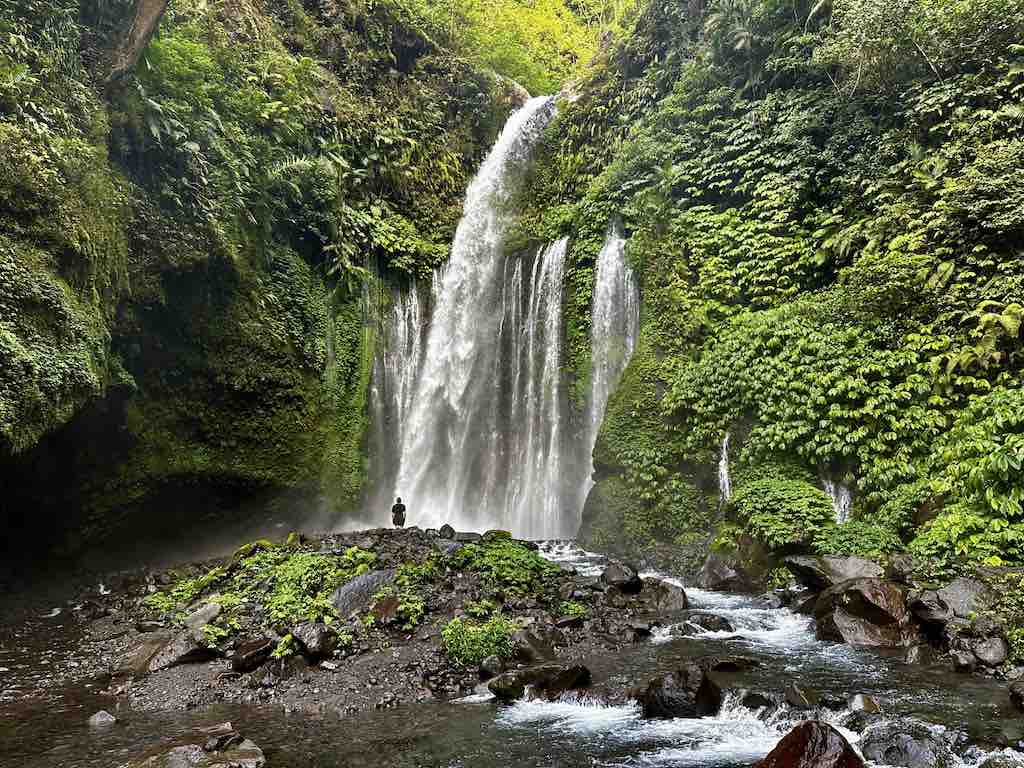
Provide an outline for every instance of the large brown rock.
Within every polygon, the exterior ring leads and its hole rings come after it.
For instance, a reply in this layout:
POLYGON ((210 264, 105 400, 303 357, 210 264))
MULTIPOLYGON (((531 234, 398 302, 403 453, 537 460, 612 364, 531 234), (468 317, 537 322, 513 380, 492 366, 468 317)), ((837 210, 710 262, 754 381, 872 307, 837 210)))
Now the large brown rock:
POLYGON ((703 589, 724 592, 735 592, 746 593, 755 591, 756 587, 744 569, 736 563, 716 553, 710 553, 704 563, 697 576, 697 586, 703 589))
POLYGON ((553 663, 505 672, 491 679, 488 684, 488 688, 500 702, 509 702, 524 698, 528 691, 534 695, 552 700, 569 691, 585 687, 591 683, 591 673, 585 666, 558 664, 553 663))
POLYGON ((881 566, 869 560, 857 557, 823 556, 791 556, 782 561, 799 583, 815 591, 822 591, 844 581, 857 578, 880 578, 884 575, 881 566))
POLYGON ((755 768, 864 768, 864 763, 843 736, 834 728, 827 723, 816 721, 806 721, 798 725, 786 735, 766 757, 756 764, 755 768))
POLYGON ((837 641, 856 646, 883 647, 903 647, 916 643, 917 633, 907 607, 903 589, 894 583, 875 578, 858 578, 842 582, 823 592, 815 605, 814 616, 817 622, 817 635, 820 639, 837 641))
POLYGON ((645 585, 634 567, 622 563, 614 562, 608 565, 601 574, 601 579, 604 584, 616 588, 625 594, 639 594, 645 585))
POLYGON ((645 689, 637 693, 636 697, 642 708, 643 716, 647 718, 674 717, 693 718, 718 714, 722 703, 722 690, 701 664, 689 663, 676 671, 651 680, 645 689))
POLYGON ((658 579, 648 578, 643 580, 643 588, 640 595, 644 602, 647 609, 660 614, 671 613, 686 610, 689 606, 689 601, 683 588, 658 579))
POLYGON ((217 656, 215 651, 196 639, 192 632, 186 629, 177 634, 152 657, 148 665, 147 671, 155 672, 181 664, 196 663, 206 661, 217 656))

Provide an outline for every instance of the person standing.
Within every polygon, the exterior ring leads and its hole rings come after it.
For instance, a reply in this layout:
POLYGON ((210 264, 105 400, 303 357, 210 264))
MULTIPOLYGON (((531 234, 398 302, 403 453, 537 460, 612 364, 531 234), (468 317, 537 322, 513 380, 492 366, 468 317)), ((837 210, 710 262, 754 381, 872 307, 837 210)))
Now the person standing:
POLYGON ((396 502, 392 508, 392 520, 394 525, 399 528, 403 527, 406 519, 406 508, 402 501, 401 497, 397 497, 396 502))

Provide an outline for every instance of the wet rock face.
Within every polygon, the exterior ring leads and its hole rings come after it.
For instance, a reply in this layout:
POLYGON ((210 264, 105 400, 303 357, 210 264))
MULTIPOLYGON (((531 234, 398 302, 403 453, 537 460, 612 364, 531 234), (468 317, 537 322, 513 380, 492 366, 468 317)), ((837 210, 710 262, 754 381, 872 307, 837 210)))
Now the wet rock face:
POLYGON ((332 603, 341 618, 348 618, 354 613, 363 611, 369 604, 375 594, 393 579, 394 570, 376 570, 359 575, 336 589, 331 598, 332 603))
POLYGON ((703 589, 724 592, 736 592, 745 593, 755 591, 755 587, 751 580, 740 566, 735 563, 729 561, 720 555, 714 553, 709 554, 697 576, 697 585, 703 589))
POLYGON ((541 625, 518 630, 512 635, 513 656, 526 663, 536 663, 553 659, 555 655, 555 647, 566 645, 566 638, 563 632, 556 627, 547 625, 541 625))
POLYGON ((685 592, 682 588, 670 583, 657 579, 643 579, 643 586, 640 596, 645 602, 647 609, 660 614, 672 613, 685 610, 689 607, 689 601, 685 592))
POLYGON ((673 627, 672 634, 683 636, 698 636, 705 632, 734 632, 734 626, 725 618, 711 613, 694 613, 687 616, 685 624, 673 627))
POLYGON ((877 579, 883 577, 883 569, 874 562, 859 557, 817 556, 790 556, 783 561, 785 566, 793 575, 799 583, 815 591, 826 590, 844 581, 866 578, 877 579))
POLYGON ((490 680, 488 688, 500 702, 509 702, 524 698, 528 690, 535 695, 554 700, 566 692, 586 687, 591 683, 591 672, 583 665, 545 664, 533 667, 505 672, 490 680))
POLYGON ((602 582, 608 586, 613 587, 625 594, 635 595, 640 593, 644 587, 644 582, 639 576, 635 568, 622 563, 612 563, 605 568, 601 576, 602 582))
POLYGON ((670 718, 675 717, 694 718, 717 714, 720 710, 722 702, 722 689, 700 664, 688 664, 677 671, 651 680, 643 691, 638 693, 636 697, 641 706, 644 718, 670 718))
POLYGON ((1011 702, 1017 710, 1024 712, 1024 680, 1020 680, 1012 683, 1009 687, 1009 697, 1011 702))
POLYGON ((904 647, 914 643, 918 637, 905 601, 903 590, 898 585, 875 578, 858 578, 842 582, 826 590, 818 599, 814 611, 819 639, 841 642, 856 646, 883 647, 904 647))
POLYGON ((206 661, 217 656, 214 651, 196 639, 190 630, 184 630, 176 635, 152 656, 147 668, 147 672, 156 672, 176 665, 206 661))
POLYGON ((905 768, 951 768, 958 762, 944 736, 943 728, 907 718, 877 722, 867 727, 862 735, 860 743, 861 752, 867 760, 884 765, 905 768))
POLYGON ((337 633, 323 623, 317 622, 303 622, 292 629, 293 638, 299 643, 301 649, 310 659, 315 660, 325 658, 331 654, 337 645, 337 633))
POLYGON ((923 623, 930 624, 943 624, 949 621, 953 616, 952 608, 939 596, 936 590, 926 590, 912 596, 909 602, 909 607, 914 616, 923 623))
POLYGON ((957 618, 968 618, 972 615, 980 612, 995 598, 991 589, 979 581, 962 577, 956 579, 948 585, 937 591, 937 595, 949 608, 957 618))
POLYGON ((843 736, 835 729, 826 723, 815 721, 808 721, 799 724, 783 738, 775 748, 763 760, 756 764, 755 768, 864 768, 864 763, 843 736))
POLYGON ((255 670, 269 659, 276 645, 275 639, 268 637, 259 637, 241 642, 236 649, 234 654, 231 658, 232 668, 235 672, 246 673, 255 670))

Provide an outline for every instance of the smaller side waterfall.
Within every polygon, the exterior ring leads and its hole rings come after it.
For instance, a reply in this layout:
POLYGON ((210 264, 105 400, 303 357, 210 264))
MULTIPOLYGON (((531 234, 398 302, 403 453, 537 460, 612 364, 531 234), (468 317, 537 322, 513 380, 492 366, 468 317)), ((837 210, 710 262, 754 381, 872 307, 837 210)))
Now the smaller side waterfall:
POLYGON ((591 317, 591 386, 588 401, 585 448, 588 454, 584 464, 590 468, 584 480, 579 507, 580 511, 593 484, 593 451, 610 395, 618 383, 634 351, 639 333, 640 303, 639 292, 635 276, 625 259, 625 239, 618 225, 612 224, 597 258, 591 317))
POLYGON ((832 500, 832 504, 835 514, 835 520, 837 524, 845 524, 849 519, 852 503, 852 491, 848 486, 841 482, 823 476, 822 481, 824 490, 828 493, 832 500))
POLYGON ((720 508, 732 497, 732 491, 728 450, 729 452, 730 432, 727 430, 724 435, 721 445, 718 467, 719 503, 720 508))

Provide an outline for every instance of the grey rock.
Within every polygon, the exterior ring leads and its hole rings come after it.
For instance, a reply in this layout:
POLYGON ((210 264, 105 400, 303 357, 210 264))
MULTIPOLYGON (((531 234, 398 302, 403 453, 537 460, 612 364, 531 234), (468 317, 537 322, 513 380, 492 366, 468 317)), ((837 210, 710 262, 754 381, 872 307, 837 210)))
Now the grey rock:
POLYGON ((211 649, 196 639, 190 630, 184 630, 174 637, 151 658, 147 670, 151 673, 182 664, 203 662, 215 657, 216 653, 211 649))
POLYGON ((318 660, 329 656, 335 648, 337 643, 337 633, 331 628, 320 622, 304 622, 292 628, 291 633, 293 637, 298 643, 302 651, 312 660, 318 660))
POLYGON ((514 632, 511 639, 514 657, 524 662, 532 664, 553 659, 555 646, 564 646, 566 642, 565 635, 557 627, 545 625, 538 625, 521 629, 514 632))
POLYGON ((949 607, 957 618, 967 618, 972 614, 978 613, 986 607, 995 597, 994 593, 985 585, 979 581, 972 579, 961 577, 956 579, 948 585, 937 591, 938 595, 949 607))
POLYGON ((634 567, 621 563, 611 563, 603 571, 601 577, 603 583, 609 586, 614 587, 624 594, 639 594, 645 586, 634 567))
POLYGON ((103 727, 115 724, 117 722, 117 718, 104 710, 100 710, 91 716, 88 720, 88 725, 91 727, 103 727))
POLYGON ((908 607, 916 618, 926 624, 943 624, 949 621, 953 616, 953 611, 936 590, 925 590, 925 591, 912 595, 908 603, 908 607))
POLYGON ((643 580, 643 585, 640 597, 644 600, 648 609, 659 614, 671 613, 686 610, 689 606, 689 600, 684 590, 679 586, 657 579, 648 578, 643 580))
POLYGON ((1024 768, 1024 754, 1011 749, 1007 749, 992 753, 979 762, 976 768, 1024 768))
POLYGON ((898 554, 891 557, 886 565, 884 574, 887 579, 906 585, 911 585, 916 565, 913 557, 908 554, 898 554))
POLYGON ((462 543, 478 543, 484 540, 481 534, 474 532, 457 532, 454 537, 454 541, 462 543))
POLYGON ((857 578, 882 578, 884 569, 872 561, 857 557, 823 556, 792 556, 784 559, 783 564, 801 584, 815 591, 825 590, 841 582, 857 578))
POLYGON ((709 613, 699 613, 692 613, 687 616, 685 623, 672 627, 672 634, 682 636, 692 636, 701 634, 705 632, 732 632, 735 627, 724 617, 709 613))
POLYGON ((884 765, 905 768, 953 768, 957 761, 945 738, 945 732, 943 728, 908 718, 887 720, 872 724, 865 729, 859 745, 863 755, 867 760, 884 765))
POLYGON ((582 665, 546 664, 537 666, 505 672, 492 679, 488 684, 488 688, 500 702, 508 702, 524 698, 528 691, 533 695, 553 700, 568 691, 588 686, 591 681, 591 672, 582 665))
POLYGON ((362 612, 367 608, 373 597, 382 587, 391 582, 394 576, 394 571, 390 569, 372 571, 359 575, 337 588, 332 595, 331 602, 338 614, 344 619, 349 618, 353 613, 362 612))
POLYGON ((438 533, 441 539, 450 539, 448 540, 454 539, 456 533, 454 529, 451 525, 446 523, 440 528, 438 533))
POLYGON ((1024 679, 1010 684, 1009 689, 1009 697, 1014 707, 1020 711, 1024 711, 1024 679))
POLYGON ((954 670, 961 673, 970 673, 974 672, 977 666, 977 660, 972 652, 964 650, 956 650, 950 654, 954 670))
POLYGON ((977 659, 983 664, 988 667, 997 667, 1003 664, 1007 660, 1009 653, 1007 641, 1000 637, 989 637, 987 638, 975 641, 972 645, 972 650, 977 659))
POLYGON ((185 627, 189 629, 198 642, 203 639, 202 628, 216 619, 222 611, 222 607, 218 603, 212 602, 204 605, 200 608, 186 617, 184 621, 185 627))
POLYGON ((479 675, 482 680, 488 680, 501 674, 504 670, 504 665, 501 659, 494 654, 483 659, 479 666, 479 675))
POLYGON ((831 640, 864 647, 903 647, 916 643, 917 635, 907 608, 903 591, 898 585, 875 578, 857 578, 841 582, 823 592, 815 605, 814 614, 817 623, 816 632, 819 639, 831 640))
POLYGON ((754 585, 742 567, 718 554, 713 553, 708 555, 697 576, 697 586, 703 589, 725 592, 739 592, 744 593, 754 591, 754 585))
POLYGON ((690 663, 671 673, 652 679, 644 689, 634 696, 640 702, 644 718, 673 718, 677 717, 694 718, 718 714, 722 703, 722 689, 700 664, 690 663))

